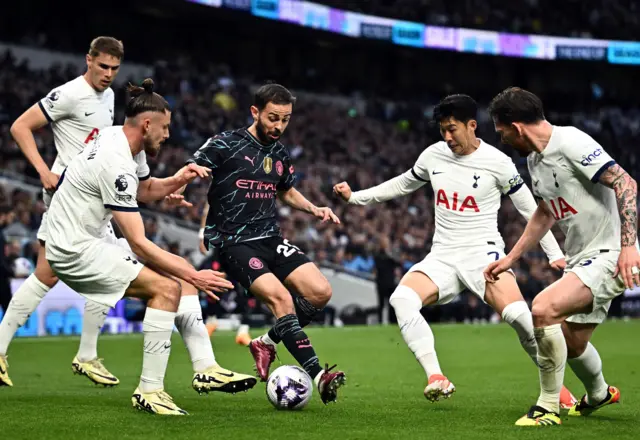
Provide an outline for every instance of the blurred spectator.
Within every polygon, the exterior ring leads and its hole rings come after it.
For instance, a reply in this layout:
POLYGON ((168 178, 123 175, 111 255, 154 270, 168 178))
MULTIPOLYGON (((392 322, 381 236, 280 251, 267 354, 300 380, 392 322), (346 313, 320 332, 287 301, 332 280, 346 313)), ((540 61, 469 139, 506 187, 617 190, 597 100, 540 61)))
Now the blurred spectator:
POLYGON ((13 221, 14 214, 10 206, 0 201, 0 305, 5 313, 11 299, 11 289, 10 280, 13 276, 13 269, 9 261, 7 254, 7 246, 4 233, 5 226, 13 221))
POLYGON ((453 2, 442 0, 313 0, 337 8, 433 25, 462 27, 495 30, 505 32, 543 34, 589 38, 636 40, 640 39, 640 4, 634 0, 567 0, 563 1, 543 0, 523 0, 515 2, 507 2, 496 0, 469 0, 453 2))

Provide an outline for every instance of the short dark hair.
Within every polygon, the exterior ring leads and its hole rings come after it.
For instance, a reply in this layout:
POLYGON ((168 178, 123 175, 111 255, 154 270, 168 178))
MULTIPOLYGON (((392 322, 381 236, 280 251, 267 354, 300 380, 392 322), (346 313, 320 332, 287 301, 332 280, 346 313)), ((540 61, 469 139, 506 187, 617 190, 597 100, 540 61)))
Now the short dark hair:
POLYGON ((127 103, 125 110, 125 115, 127 118, 131 118, 148 111, 152 112, 163 113, 171 110, 168 103, 160 94, 153 92, 154 84, 153 79, 147 78, 143 82, 141 87, 130 84, 127 89, 131 97, 127 103))
POLYGON ((262 86, 255 92, 253 105, 262 111, 270 102, 277 105, 285 105, 290 104, 294 105, 297 99, 287 88, 279 84, 274 83, 270 83, 262 86))
POLYGON ((453 118, 466 124, 468 121, 477 119, 477 104, 474 99, 467 95, 463 94, 454 94, 446 97, 436 105, 433 111, 433 119, 436 123, 440 123, 446 119, 453 118))
POLYGON ((491 116, 495 121, 504 124, 510 124, 515 122, 524 123, 535 123, 545 120, 542 101, 534 94, 528 91, 518 87, 509 87, 494 97, 490 104, 488 109, 491 116))
POLYGON ((121 60, 124 55, 124 50, 122 42, 113 37, 105 36, 101 36, 92 40, 90 47, 88 52, 90 56, 95 57, 99 56, 101 53, 113 56, 121 60))

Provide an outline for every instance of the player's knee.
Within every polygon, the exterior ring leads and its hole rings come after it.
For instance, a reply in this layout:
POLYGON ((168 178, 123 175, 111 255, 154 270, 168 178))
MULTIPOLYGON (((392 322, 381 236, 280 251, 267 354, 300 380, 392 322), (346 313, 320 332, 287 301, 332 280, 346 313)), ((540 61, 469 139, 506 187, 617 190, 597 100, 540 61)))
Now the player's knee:
POLYGON ((177 309, 180 300, 182 288, 180 283, 176 280, 166 277, 162 277, 162 281, 155 283, 154 293, 154 297, 160 300, 169 307, 177 309))
POLYGON ((540 299, 540 297, 536 297, 532 304, 532 315, 534 327, 542 327, 555 324, 560 315, 558 308, 553 300, 540 299))
POLYGON ((314 285, 313 292, 313 300, 312 304, 317 308, 323 308, 330 300, 332 296, 332 289, 330 283, 325 279, 322 280, 324 281, 314 285))
POLYGON ((285 288, 281 289, 275 290, 268 295, 265 301, 270 308, 278 315, 283 315, 296 313, 294 308, 293 299, 291 295, 285 288))

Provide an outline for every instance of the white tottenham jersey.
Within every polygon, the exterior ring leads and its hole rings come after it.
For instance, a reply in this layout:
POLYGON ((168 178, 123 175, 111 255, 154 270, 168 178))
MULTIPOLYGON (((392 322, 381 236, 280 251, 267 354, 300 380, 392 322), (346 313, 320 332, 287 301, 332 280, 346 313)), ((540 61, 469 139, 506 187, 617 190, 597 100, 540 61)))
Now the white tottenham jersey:
POLYGON ((501 205, 501 196, 516 192, 523 184, 521 176, 510 158, 492 146, 482 141, 478 149, 471 154, 462 156, 454 155, 446 143, 441 141, 428 147, 420 156, 411 171, 414 177, 423 181, 431 181, 433 187, 435 202, 435 231, 433 239, 433 247, 462 247, 480 245, 486 245, 488 241, 504 247, 504 241, 498 231, 497 214, 501 205))
POLYGON ((553 214, 560 228, 565 235, 565 249, 568 265, 574 264, 580 260, 582 256, 601 250, 620 250, 621 225, 614 191, 598 183, 600 176, 615 162, 594 139, 587 134, 574 127, 554 126, 548 145, 541 154, 533 153, 528 156, 528 166, 532 179, 533 192, 535 196, 544 200, 553 214))
POLYGON ((58 155, 52 167, 52 173, 60 174, 76 155, 80 153, 88 143, 92 141, 101 130, 112 125, 114 118, 114 93, 111 87, 102 92, 98 92, 89 85, 82 75, 54 89, 44 98, 37 103, 47 119, 51 123, 55 145, 58 155))
POLYGON ((139 181, 137 173, 138 164, 132 155, 129 144, 120 125, 103 129, 93 143, 73 159, 62 175, 48 212, 47 222, 49 237, 47 243, 47 259, 54 261, 63 261, 82 251, 106 235, 106 226, 112 217, 112 210, 129 211, 138 211, 137 192, 139 181))

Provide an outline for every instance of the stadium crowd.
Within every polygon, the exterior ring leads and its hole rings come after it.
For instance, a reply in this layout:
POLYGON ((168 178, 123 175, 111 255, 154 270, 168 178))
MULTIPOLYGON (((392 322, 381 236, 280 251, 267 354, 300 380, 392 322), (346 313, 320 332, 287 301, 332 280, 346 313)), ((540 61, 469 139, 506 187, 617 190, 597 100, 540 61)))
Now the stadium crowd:
MULTIPOLYGON (((284 139, 292 154, 299 178, 298 187, 315 204, 330 206, 342 220, 341 225, 321 224, 311 217, 284 207, 280 208, 281 224, 286 237, 303 247, 316 262, 338 265, 353 271, 376 273, 376 267, 385 284, 393 284, 413 263, 422 259, 430 247, 433 234, 433 195, 427 185, 410 196, 384 204, 367 207, 346 207, 331 194, 332 184, 347 180, 355 190, 372 186, 405 171, 412 166, 422 149, 439 139, 437 130, 429 122, 433 102, 408 106, 376 100, 343 100, 303 96, 296 105, 293 119, 284 139)), ((181 58, 172 63, 160 62, 155 65, 154 80, 173 108, 171 140, 165 144, 158 158, 149 160, 153 175, 161 177, 173 174, 208 137, 223 130, 249 125, 251 94, 251 78, 234 75, 225 65, 210 65, 206 71, 194 68, 189 59, 181 58)), ((25 64, 18 64, 9 53, 0 55, 0 171, 21 174, 37 179, 37 175, 24 158, 9 132, 10 124, 23 111, 58 85, 82 73, 66 66, 54 66, 44 71, 32 70, 25 64)), ((590 132, 637 178, 638 151, 627 146, 637 144, 640 137, 640 120, 637 110, 623 112, 612 106, 588 113, 574 112, 564 114, 548 110, 548 118, 558 125, 574 124, 590 132)), ((14 221, 3 229, 8 239, 7 255, 32 259, 36 256, 35 234, 44 208, 43 203, 20 189, 11 191, 0 187, 0 203, 13 207, 14 221)), ((544 254, 540 250, 529 255, 516 271, 525 296, 531 297, 558 276, 548 267, 544 254)), ((189 186, 185 195, 194 207, 177 209, 160 202, 147 207, 154 211, 175 216, 190 222, 197 228, 206 198, 207 184, 202 182, 189 186)), ((525 222, 506 197, 499 218, 499 225, 509 249, 524 229, 525 222)), ((48 127, 37 132, 36 140, 47 162, 52 164, 55 154, 52 136, 48 127)), ((165 241, 159 234, 152 215, 146 219, 147 233, 159 244, 186 255, 190 250, 165 241)), ((498 146, 491 123, 483 109, 479 118, 479 135, 487 141, 498 146)), ((116 123, 123 121, 122 106, 126 99, 125 89, 116 88, 116 123)), ((517 163, 526 176, 523 158, 516 158, 517 163)))
POLYGON ((459 2, 448 2, 444 0, 371 0, 366 2, 359 0, 313 0, 337 8, 369 14, 406 20, 434 25, 486 29, 505 32, 541 34, 587 38, 615 39, 636 41, 640 36, 638 29, 640 22, 640 5, 635 0, 572 0, 559 2, 551 0, 527 0, 515 2, 506 2, 494 0, 467 0, 459 2))

